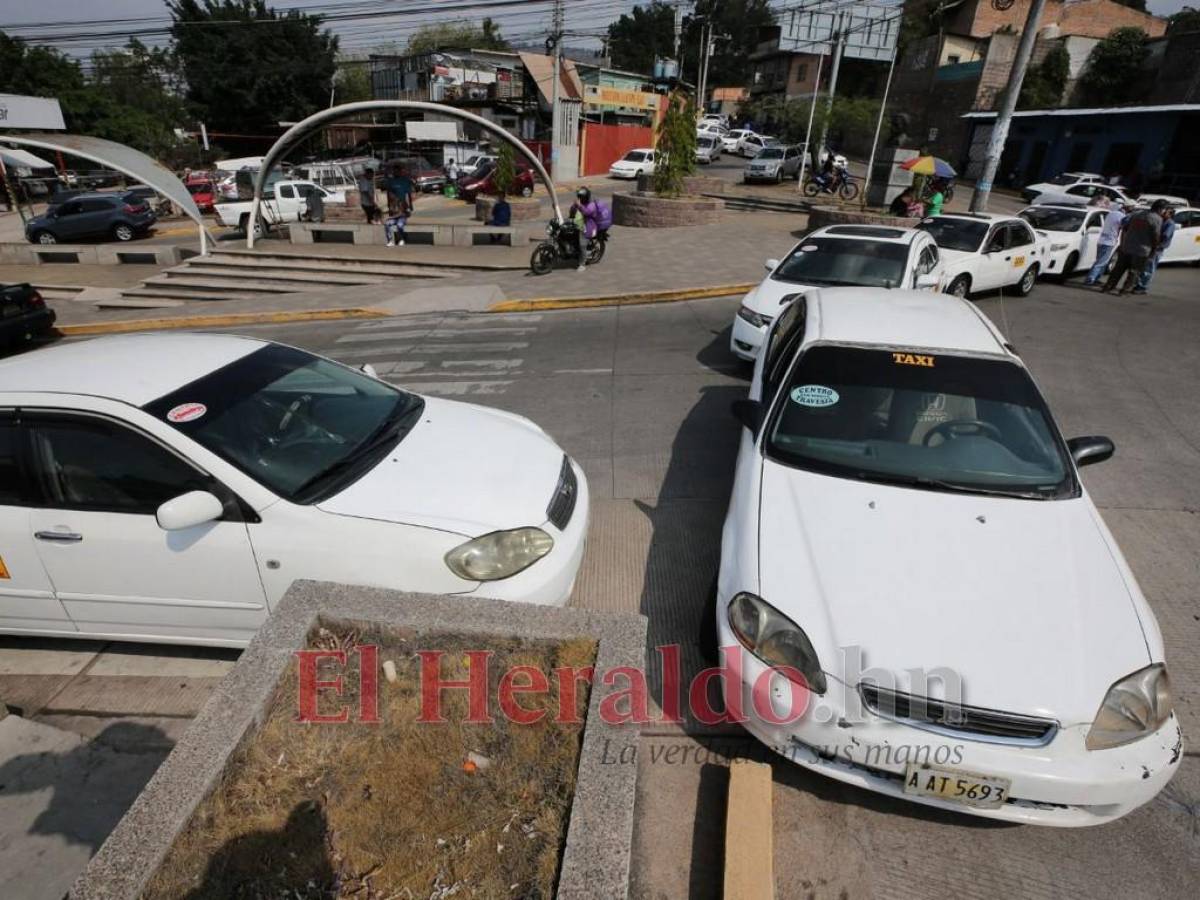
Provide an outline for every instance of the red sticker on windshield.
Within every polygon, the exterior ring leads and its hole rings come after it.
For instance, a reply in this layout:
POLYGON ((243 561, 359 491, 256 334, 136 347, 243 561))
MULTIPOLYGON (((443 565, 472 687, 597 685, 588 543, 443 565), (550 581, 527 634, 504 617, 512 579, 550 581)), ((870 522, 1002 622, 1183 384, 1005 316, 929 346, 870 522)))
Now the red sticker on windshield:
POLYGON ((183 423, 192 421, 201 417, 206 413, 207 409, 206 405, 199 403, 185 403, 173 407, 167 414, 166 418, 173 423, 183 423))

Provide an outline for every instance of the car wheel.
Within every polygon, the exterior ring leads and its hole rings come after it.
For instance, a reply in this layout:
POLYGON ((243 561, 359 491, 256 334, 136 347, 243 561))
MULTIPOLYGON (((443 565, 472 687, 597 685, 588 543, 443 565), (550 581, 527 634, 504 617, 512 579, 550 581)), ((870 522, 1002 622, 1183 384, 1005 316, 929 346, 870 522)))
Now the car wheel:
POLYGON ((525 198, 531 197, 533 194, 533 190, 532 186, 523 186, 521 189, 521 196, 525 198))
POLYGON ((971 280, 969 275, 960 275, 953 280, 949 286, 947 292, 953 295, 964 299, 969 297, 971 280))
POLYGON ((58 242, 55 235, 48 231, 41 231, 36 233, 33 237, 34 242, 43 245, 52 245, 58 242))
MULTIPOLYGON (((261 217, 256 220, 254 230, 254 236, 256 239, 262 237, 264 233, 264 224, 261 217)), ((249 214, 245 213, 240 218, 239 223, 239 227, 243 234, 247 232, 249 224, 249 214)))
POLYGON ((125 223, 117 223, 113 229, 113 235, 118 241, 125 242, 133 240, 136 235, 135 230, 129 225, 125 223))
POLYGON ((717 577, 714 573, 713 579, 707 594, 706 602, 701 605, 701 619, 698 634, 698 644, 703 659, 710 664, 717 664, 719 657, 719 639, 716 624, 717 577))
POLYGON ((781 169, 777 173, 775 178, 776 184, 781 184, 783 180, 783 173, 781 169))
POLYGON ((1024 297, 1030 294, 1036 282, 1038 271, 1038 267, 1035 263, 1026 271, 1017 285, 1016 288, 1018 295, 1024 297))
POLYGON ((1079 259, 1079 254, 1073 251, 1067 258, 1061 274, 1062 279, 1065 280, 1074 273, 1079 259))

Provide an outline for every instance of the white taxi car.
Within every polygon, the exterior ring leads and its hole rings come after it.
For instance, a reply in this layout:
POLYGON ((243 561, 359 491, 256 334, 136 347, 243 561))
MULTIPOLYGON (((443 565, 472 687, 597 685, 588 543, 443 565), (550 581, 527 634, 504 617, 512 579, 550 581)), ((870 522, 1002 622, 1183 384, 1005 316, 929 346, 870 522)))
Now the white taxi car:
POLYGON ((407 393, 360 372, 291 347, 243 337, 199 334, 159 334, 104 338, 41 350, 0 362, 0 633, 234 646, 246 644, 294 579, 311 579, 557 605, 566 603, 581 561, 588 519, 588 492, 583 473, 539 427, 514 414, 407 393))
POLYGON ((776 322, 755 368, 749 398, 733 406, 743 428, 722 544, 714 613, 706 644, 722 648, 726 710, 764 744, 809 770, 892 797, 998 819, 1061 826, 1092 825, 1116 819, 1155 797, 1176 772, 1183 751, 1158 623, 1079 477, 1078 467, 1108 458, 1114 447, 1106 437, 1063 439, 1033 379, 997 329, 967 301, 928 293, 845 288, 812 291, 788 306, 776 322))
POLYGON ((1045 262, 1040 274, 1068 277, 1078 270, 1087 270, 1095 263, 1098 237, 1110 210, 1093 207, 1034 205, 1020 211, 1018 215, 1032 226, 1039 235, 1048 240, 1045 262))
POLYGON ((916 229, 869 225, 835 225, 817 229, 796 244, 783 260, 770 259, 764 264, 768 274, 761 283, 745 296, 735 316, 731 334, 731 352, 747 361, 755 360, 770 323, 781 311, 782 306, 797 294, 817 286, 857 286, 937 290, 942 286, 943 266, 938 247, 929 235, 916 229))
POLYGON ((917 227, 931 235, 942 252, 947 292, 963 297, 980 292, 1012 287, 1019 296, 1027 296, 1033 289, 1049 249, 1049 240, 1038 235, 1024 219, 994 214, 974 213, 960 213, 925 218, 917 227))
POLYGON ((1184 207, 1175 209, 1174 218, 1176 230, 1171 243, 1163 252, 1161 261, 1165 263, 1200 261, 1200 209, 1192 207, 1184 207))
POLYGON ((1085 184, 1105 184, 1104 178, 1099 173, 1079 172, 1065 172, 1047 181, 1028 185, 1022 190, 1022 195, 1026 202, 1031 202, 1041 194, 1049 192, 1061 192, 1073 186, 1085 184))
POLYGON ((723 135, 721 139, 723 151, 733 153, 737 152, 740 141, 747 136, 754 133, 746 129, 734 129, 723 135))
POLYGON ((621 159, 612 164, 609 171, 610 176, 615 178, 636 179, 642 175, 653 175, 655 170, 655 150, 651 148, 641 148, 628 151, 621 159))

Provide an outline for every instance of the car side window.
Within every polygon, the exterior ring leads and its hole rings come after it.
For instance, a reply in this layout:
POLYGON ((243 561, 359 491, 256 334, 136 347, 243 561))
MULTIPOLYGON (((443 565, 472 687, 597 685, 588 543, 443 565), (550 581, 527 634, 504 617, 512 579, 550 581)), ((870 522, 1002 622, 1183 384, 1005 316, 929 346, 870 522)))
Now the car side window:
POLYGON ((58 210, 58 215, 63 216, 75 215, 82 212, 82 203, 78 201, 73 201, 61 205, 58 210))
POLYGON ((291 185, 281 185, 277 188, 279 197, 286 199, 295 199, 295 191, 291 185))
POLYGON ((1026 246, 1034 243, 1034 238, 1028 227, 1022 224, 1014 223, 1008 224, 1009 238, 1009 247, 1013 248, 1026 246))
POLYGON ((83 212, 99 212, 111 209, 112 205, 110 201, 102 199, 83 200, 81 204, 83 212))
POLYGON ((23 488, 24 480, 21 476, 20 457, 20 434, 17 424, 11 417, 0 416, 0 505, 17 505, 22 502, 25 492, 23 488))
POLYGON ((1102 227, 1106 213, 1100 212, 1093 212, 1088 219, 1085 228, 1087 229, 1098 228, 1102 227))
POLYGON ((801 298, 797 298, 788 304, 780 315, 772 335, 764 363, 763 374, 764 380, 762 397, 763 403, 769 403, 786 373, 789 361, 793 351, 803 338, 806 313, 806 302, 801 298))
POLYGON ((993 230, 985 245, 984 253, 992 253, 1002 251, 1007 247, 1006 239, 1007 228, 1003 226, 997 226, 993 230))
POLYGON ((933 271, 937 263, 937 257, 936 250, 931 246, 927 246, 921 251, 915 272, 919 275, 929 274, 933 271))
POLYGON ((153 515, 161 504, 188 491, 213 489, 211 479, 166 449, 134 431, 100 419, 80 418, 48 418, 33 422, 33 441, 36 475, 48 505, 57 508, 153 515))

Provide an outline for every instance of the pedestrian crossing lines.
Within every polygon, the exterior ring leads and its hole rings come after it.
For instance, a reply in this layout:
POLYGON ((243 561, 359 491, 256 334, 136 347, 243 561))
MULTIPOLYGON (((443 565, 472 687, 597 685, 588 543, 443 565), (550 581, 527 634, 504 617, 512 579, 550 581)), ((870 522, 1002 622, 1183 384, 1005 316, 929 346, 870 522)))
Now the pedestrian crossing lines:
POLYGON ((536 337, 542 316, 538 314, 507 315, 501 320, 488 316, 412 316, 362 322, 337 338, 328 355, 339 361, 356 367, 369 363, 381 378, 402 388, 424 394, 455 397, 490 396, 504 393, 522 371, 525 352, 536 337))

